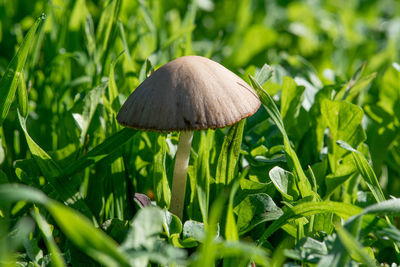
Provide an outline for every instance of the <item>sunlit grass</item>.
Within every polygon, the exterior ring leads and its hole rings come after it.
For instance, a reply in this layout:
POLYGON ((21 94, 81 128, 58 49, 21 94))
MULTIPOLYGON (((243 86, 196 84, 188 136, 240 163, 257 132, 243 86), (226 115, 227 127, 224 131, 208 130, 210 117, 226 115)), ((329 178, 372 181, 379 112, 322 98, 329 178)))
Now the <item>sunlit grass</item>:
POLYGON ((400 77, 398 36, 400 5, 397 1, 239 1, 235 4, 228 0, 216 1, 39 0, 35 1, 0 1, 0 229, 0 266, 43 266, 149 266, 279 266, 283 263, 306 266, 328 266, 400 264, 399 198, 400 186, 400 77), (189 164, 183 220, 168 211, 174 164, 179 134, 150 132, 124 128, 115 121, 119 109, 131 92, 156 69, 177 57, 194 54, 211 58, 240 76, 254 88, 262 103, 257 113, 235 125, 222 129, 194 132, 189 164))

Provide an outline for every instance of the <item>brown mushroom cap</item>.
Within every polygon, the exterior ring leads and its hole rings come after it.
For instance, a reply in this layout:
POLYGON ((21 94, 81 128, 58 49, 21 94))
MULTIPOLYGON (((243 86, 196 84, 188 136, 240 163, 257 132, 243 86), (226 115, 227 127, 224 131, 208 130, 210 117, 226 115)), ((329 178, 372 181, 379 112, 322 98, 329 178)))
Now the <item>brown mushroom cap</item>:
POLYGON ((161 131, 175 131, 196 130, 212 128, 222 128, 235 123, 255 113, 260 105, 260 100, 252 88, 239 77, 218 63, 206 58, 198 56, 184 56, 170 62, 161 67, 143 82, 139 86, 128 98, 117 115, 117 121, 122 125, 133 128, 161 131))

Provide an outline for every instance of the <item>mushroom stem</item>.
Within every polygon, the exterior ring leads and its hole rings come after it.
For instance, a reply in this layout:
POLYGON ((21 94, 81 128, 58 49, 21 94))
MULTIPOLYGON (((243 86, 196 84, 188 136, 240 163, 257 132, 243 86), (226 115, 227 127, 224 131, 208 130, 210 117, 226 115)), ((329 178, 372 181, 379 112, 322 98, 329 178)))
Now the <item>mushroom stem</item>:
POLYGON ((193 131, 182 131, 180 134, 177 152, 176 151, 176 156, 174 169, 174 173, 172 185, 172 193, 170 207, 170 212, 176 215, 182 220, 186 186, 187 174, 188 164, 190 156, 190 152, 193 134, 193 131))

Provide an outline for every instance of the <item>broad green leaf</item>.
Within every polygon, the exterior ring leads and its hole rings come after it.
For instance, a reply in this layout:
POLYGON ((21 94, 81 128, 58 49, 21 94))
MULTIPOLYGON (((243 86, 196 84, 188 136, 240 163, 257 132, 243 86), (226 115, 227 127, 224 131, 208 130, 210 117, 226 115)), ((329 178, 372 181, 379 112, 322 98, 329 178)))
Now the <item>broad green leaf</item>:
POLYGON ((359 172, 371 191, 378 203, 379 202, 385 201, 385 197, 380 186, 377 178, 372 168, 368 163, 364 156, 358 151, 345 142, 339 139, 336 143, 342 148, 346 150, 351 152, 355 165, 356 165, 359 172))
POLYGON ((395 67, 399 65, 397 63, 393 63, 392 66, 385 71, 379 92, 379 106, 386 110, 389 114, 395 114, 399 112, 398 102, 400 98, 400 69, 395 67))
POLYGON ((83 108, 81 112, 77 113, 77 112, 72 114, 81 132, 80 139, 82 146, 85 142, 87 133, 97 107, 100 101, 101 97, 104 93, 107 84, 104 83, 90 90, 83 100, 83 108))
POLYGON ((288 220, 296 219, 312 215, 324 213, 328 213, 332 212, 345 219, 358 214, 362 212, 362 209, 356 206, 349 204, 339 202, 327 201, 320 202, 308 202, 297 205, 284 212, 284 214, 277 220, 272 223, 262 235, 258 242, 261 244, 273 233, 288 222, 288 220))
MULTIPOLYGON (((297 123, 302 102, 303 98, 303 94, 305 89, 303 86, 297 86, 296 82, 291 78, 287 76, 283 78, 282 90, 281 103, 280 111, 282 119, 286 127, 289 129, 298 125, 297 123)), ((307 125, 301 125, 302 129, 307 125)))
POLYGON ((147 208, 140 209, 133 219, 132 226, 125 240, 122 245, 122 249, 126 251, 145 248, 150 250, 153 249, 157 240, 157 235, 161 232, 163 224, 163 212, 159 208, 153 207, 145 207, 147 208))
POLYGON ((284 214, 281 209, 277 207, 271 197, 264 193, 258 193, 256 194, 251 194, 244 199, 240 204, 236 206, 234 210, 238 217, 237 221, 237 225, 239 229, 239 233, 242 237, 246 233, 250 231, 255 227, 263 223, 276 220, 284 214))
POLYGON ((293 175, 289 172, 277 166, 273 168, 269 171, 269 176, 275 187, 282 195, 282 196, 288 200, 294 200, 298 199, 299 195, 298 188, 297 190, 293 175))
POLYGON ((36 31, 44 17, 40 16, 36 21, 27 34, 22 43, 16 55, 13 57, 0 81, 0 125, 2 125, 7 115, 17 89, 20 77, 22 73, 28 53, 36 31))
POLYGON ((361 108, 348 102, 340 101, 330 101, 326 99, 322 101, 321 112, 327 123, 331 137, 332 142, 329 147, 329 161, 332 172, 335 173, 340 163, 340 160, 346 152, 337 147, 334 142, 341 140, 347 142, 352 146, 357 147, 360 143, 364 141, 366 137, 364 131, 360 125, 363 117, 363 112, 361 108))
POLYGON ((52 266, 59 267, 66 266, 66 264, 59 249, 56 244, 55 240, 54 240, 50 226, 45 219, 39 212, 39 209, 35 207, 31 212, 32 217, 33 217, 37 224, 44 237, 45 243, 50 253, 51 260, 52 266))
POLYGON ((166 156, 166 139, 164 135, 159 134, 155 137, 154 148, 153 146, 154 151, 153 174, 153 182, 155 197, 158 206, 162 208, 169 208, 171 196, 171 192, 166 173, 166 168, 165 164, 166 156))
POLYGON ((261 85, 262 85, 271 78, 273 74, 273 71, 272 67, 266 64, 264 64, 262 68, 256 73, 255 77, 254 77, 257 82, 261 85))
POLYGON ((140 209, 133 219, 132 226, 125 240, 121 245, 121 249, 130 256, 129 262, 131 266, 147 266, 149 261, 154 261, 163 265, 167 265, 175 263, 183 263, 186 253, 182 250, 171 246, 161 240, 158 236, 161 232, 163 225, 164 217, 163 212, 161 209, 154 207, 145 207, 147 208, 140 209))
POLYGON ((298 241, 294 249, 290 249, 285 251, 285 255, 290 258, 299 261, 306 263, 312 263, 318 261, 321 257, 322 256, 327 254, 328 252, 326 244, 324 243, 309 237, 306 237, 298 241))
POLYGON ((163 217, 163 226, 164 230, 168 236, 172 236, 173 234, 177 234, 179 235, 182 231, 182 223, 177 216, 173 214, 166 210, 164 210, 163 217))
POLYGON ((183 238, 191 238, 197 241, 204 241, 206 233, 205 230, 204 223, 199 222, 190 220, 189 220, 184 223, 182 235, 183 235, 183 238))

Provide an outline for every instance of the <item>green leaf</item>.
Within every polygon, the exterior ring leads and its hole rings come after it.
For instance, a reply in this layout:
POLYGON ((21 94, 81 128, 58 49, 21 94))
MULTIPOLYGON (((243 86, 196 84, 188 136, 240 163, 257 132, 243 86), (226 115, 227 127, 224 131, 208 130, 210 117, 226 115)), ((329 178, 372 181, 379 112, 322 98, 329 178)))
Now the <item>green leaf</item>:
POLYGON ((341 140, 340 140, 336 142, 340 147, 348 151, 350 151, 353 157, 354 162, 356 165, 359 172, 364 180, 365 181, 377 202, 381 202, 386 200, 386 199, 380 186, 377 178, 372 168, 368 163, 364 156, 358 151, 345 142, 341 140))
POLYGON ((122 1, 118 0, 109 0, 111 1, 105 2, 105 6, 101 14, 100 19, 97 30, 96 37, 96 44, 98 44, 98 59, 102 62, 106 56, 111 46, 112 42, 114 42, 112 35, 116 28, 122 1))
POLYGON ((90 221, 81 214, 72 209, 54 201, 49 201, 46 205, 46 207, 53 217, 57 224, 68 238, 82 251, 100 263, 107 266, 129 266, 127 256, 118 249, 117 243, 100 230, 94 227, 90 221))
POLYGON ((263 234, 259 241, 260 245, 273 233, 288 222, 288 221, 312 215, 324 213, 328 213, 332 212, 345 219, 358 214, 362 212, 362 209, 356 206, 350 204, 338 202, 328 201, 324 201, 320 202, 308 202, 299 204, 291 208, 287 211, 277 220, 272 223, 263 234))
POLYGON ((357 147, 360 143, 364 141, 366 137, 364 131, 360 125, 363 117, 363 112, 361 108, 348 102, 340 101, 332 101, 325 99, 322 103, 321 112, 329 128, 332 142, 329 147, 329 154, 328 154, 330 166, 334 174, 340 163, 339 161, 347 151, 339 150, 338 147, 333 143, 339 140, 347 141, 352 146, 357 147))
POLYGON ((344 246, 347 250, 349 254, 354 254, 358 256, 358 260, 359 260, 365 265, 370 267, 375 266, 377 266, 374 259, 371 256, 361 244, 349 233, 343 228, 339 228, 336 230, 341 241, 344 246))
POLYGON ((81 132, 80 137, 81 144, 83 145, 85 142, 89 127, 94 115, 94 114, 107 85, 108 84, 104 83, 94 88, 84 97, 83 102, 83 110, 79 113, 73 113, 73 116, 81 132))
POLYGON ((289 200, 294 200, 298 199, 299 195, 299 193, 296 187, 296 186, 293 175, 289 172, 277 166, 273 168, 269 171, 269 176, 275 187, 283 196, 285 198, 289 200))
POLYGON ((387 215, 400 215, 400 198, 395 198, 397 199, 391 199, 380 202, 369 206, 363 210, 363 214, 387 215))
POLYGON ((18 108, 20 112, 23 117, 26 117, 28 113, 28 98, 27 93, 24 76, 23 72, 22 70, 19 80, 17 95, 18 95, 18 108))
POLYGON ((90 217, 96 222, 95 218, 91 211, 83 200, 80 194, 67 179, 60 179, 61 169, 55 161, 32 139, 27 131, 26 126, 26 121, 18 114, 20 125, 25 135, 26 140, 28 144, 29 149, 33 157, 40 169, 43 174, 47 180, 57 193, 64 202, 69 204, 76 208, 90 217))
POLYGON ((287 76, 283 78, 282 90, 281 103, 280 112, 284 123, 286 127, 291 127, 295 125, 299 114, 305 88, 302 86, 297 86, 296 82, 291 78, 287 76))
POLYGON ((163 217, 163 227, 165 231, 168 236, 172 236, 174 234, 180 234, 182 231, 182 223, 179 218, 175 215, 166 210, 164 210, 163 217))
POLYGON ((238 241, 239 239, 238 229, 236 223, 233 210, 233 204, 235 195, 239 187, 239 183, 240 181, 238 178, 233 184, 231 190, 228 203, 228 207, 227 211, 225 229, 225 237, 227 241, 238 241))
POLYGON ((258 193, 249 195, 238 205, 234 209, 238 216, 237 223, 240 232, 238 233, 242 236, 246 233, 250 231, 257 226, 263 223, 270 221, 274 221, 281 217, 283 214, 282 210, 275 204, 271 197, 264 193, 258 193))
POLYGON ((122 245, 122 249, 126 251, 145 248, 150 250, 153 249, 157 240, 157 235, 161 232, 163 224, 163 212, 159 208, 153 207, 147 207, 140 209, 133 219, 132 226, 125 240, 122 245))
POLYGON ((4 184, 0 186, 0 203, 10 203, 20 201, 27 201, 36 203, 46 205, 49 199, 45 194, 37 189, 20 184, 4 184))
POLYGON ((153 182, 155 197, 158 206, 162 208, 169 208, 171 196, 171 192, 166 173, 166 168, 165 164, 166 156, 166 139, 164 135, 159 134, 155 137, 154 148, 153 146, 154 151, 153 174, 153 182))
POLYGON ((37 29, 44 18, 41 15, 36 21, 27 34, 22 43, 16 55, 12 59, 7 68, 0 82, 0 126, 2 125, 7 115, 17 89, 20 77, 22 73, 29 50, 37 29))
MULTIPOLYGON (((243 242, 238 242, 226 241, 218 243, 216 249, 218 257, 225 259, 229 257, 234 257, 234 263, 231 262, 231 264, 235 264, 235 266, 242 261, 246 263, 253 261, 258 266, 266 266, 264 267, 270 266, 269 262, 269 258, 267 252, 263 249, 247 243, 243 242)), ((244 264, 240 266, 249 266, 244 264)))
POLYGON ((126 255, 117 249, 118 247, 115 241, 110 238, 100 230, 94 227, 88 219, 76 211, 55 201, 48 198, 39 190, 29 187, 21 185, 2 185, 0 188, 0 201, 13 202, 23 200, 41 204, 45 206, 65 235, 78 247, 84 252, 100 263, 109 266, 128 266, 126 255))
POLYGON ((214 138, 215 131, 211 130, 207 130, 206 134, 200 133, 200 143, 198 151, 198 157, 194 165, 196 176, 196 191, 203 220, 203 222, 208 222, 208 216, 210 185, 210 179, 211 181, 210 172, 210 151, 211 151, 214 138))
POLYGON ((109 179, 111 180, 112 187, 112 191, 114 203, 113 207, 114 209, 114 216, 119 219, 122 220, 130 216, 124 216, 128 214, 130 207, 128 203, 127 195, 127 191, 126 176, 124 162, 122 157, 119 157, 112 162, 111 162, 109 179))
POLYGON ((400 83, 400 69, 395 67, 398 66, 398 63, 393 63, 385 72, 383 78, 379 92, 379 106, 386 110, 389 114, 395 114, 399 112, 398 103, 400 99, 399 85, 400 83))
POLYGON ((255 80, 261 85, 262 85, 271 78, 273 74, 273 70, 272 67, 267 64, 264 64, 262 68, 255 74, 255 80))
POLYGON ((234 177, 237 162, 239 155, 243 134, 245 120, 241 120, 241 121, 231 127, 228 133, 225 137, 218 159, 216 178, 217 192, 220 192, 224 186, 230 185, 234 177))
POLYGON ((57 246, 55 241, 52 235, 52 232, 50 226, 46 221, 44 217, 40 214, 38 208, 35 207, 33 211, 30 212, 32 216, 36 222, 44 238, 46 246, 48 249, 50 253, 51 261, 52 266, 59 267, 66 266, 66 264, 58 247, 57 246))
POLYGON ((262 88, 252 76, 249 76, 252 85, 259 97, 265 109, 280 131, 283 136, 284 140, 284 145, 287 158, 288 165, 292 170, 296 179, 297 184, 300 193, 302 197, 311 196, 315 196, 318 200, 319 197, 312 189, 311 185, 302 168, 299 160, 295 152, 290 145, 290 141, 287 134, 280 114, 277 107, 274 102, 270 95, 262 88))
POLYGON ((81 157, 64 168, 59 176, 59 179, 69 177, 85 168, 106 158, 110 156, 113 152, 132 138, 137 132, 137 131, 129 128, 125 128, 107 138, 100 144, 81 157))
POLYGON ((252 58, 254 56, 273 44, 275 43, 278 38, 277 34, 274 30, 269 28, 264 25, 258 24, 254 24, 244 31, 244 36, 241 36, 242 39, 238 46, 236 47, 235 52, 234 62, 235 66, 245 66, 252 58))
POLYGON ((191 220, 189 220, 184 223, 182 235, 183 235, 183 238, 191 238, 197 241, 199 241, 203 242, 205 238, 206 234, 205 230, 204 223, 199 222, 191 220))
POLYGON ((171 246, 161 240, 158 236, 161 232, 163 225, 164 218, 163 211, 155 207, 146 207, 139 210, 132 223, 132 226, 125 240, 120 248, 130 256, 130 262, 131 266, 147 266, 149 261, 154 261, 164 265, 168 265, 172 263, 182 263, 186 253, 182 250, 171 246))

